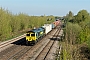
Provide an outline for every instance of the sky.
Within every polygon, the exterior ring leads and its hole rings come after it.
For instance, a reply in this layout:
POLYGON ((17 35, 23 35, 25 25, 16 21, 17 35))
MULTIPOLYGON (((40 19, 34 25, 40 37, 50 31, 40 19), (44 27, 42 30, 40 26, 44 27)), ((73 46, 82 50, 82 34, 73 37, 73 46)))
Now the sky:
POLYGON ((36 16, 47 15, 62 16, 66 16, 64 15, 68 14, 69 11, 72 11, 75 16, 79 11, 83 9, 88 11, 89 13, 90 11, 90 0, 0 0, 0 7, 1 7, 8 10, 14 14, 17 14, 21 12, 32 16, 32 15, 36 16))

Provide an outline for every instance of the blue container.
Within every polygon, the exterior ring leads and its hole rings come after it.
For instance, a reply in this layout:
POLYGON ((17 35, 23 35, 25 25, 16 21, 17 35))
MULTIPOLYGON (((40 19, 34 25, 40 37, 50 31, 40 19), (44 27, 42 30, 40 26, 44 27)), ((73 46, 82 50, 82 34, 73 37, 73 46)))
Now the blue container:
POLYGON ((52 30, 55 26, 52 22, 52 30))

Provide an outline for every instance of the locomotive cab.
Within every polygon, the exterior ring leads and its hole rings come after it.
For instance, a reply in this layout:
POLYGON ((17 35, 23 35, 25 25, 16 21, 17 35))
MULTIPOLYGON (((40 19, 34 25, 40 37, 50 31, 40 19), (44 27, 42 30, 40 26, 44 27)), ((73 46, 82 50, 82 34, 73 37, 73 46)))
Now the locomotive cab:
POLYGON ((28 46, 28 43, 33 43, 31 44, 35 43, 36 39, 36 33, 34 32, 28 32, 26 35, 26 43, 28 46))
POLYGON ((38 38, 42 38, 44 35, 45 29, 40 27, 41 28, 30 30, 32 31, 28 31, 26 34, 26 45, 30 44, 34 44, 40 39, 38 38))

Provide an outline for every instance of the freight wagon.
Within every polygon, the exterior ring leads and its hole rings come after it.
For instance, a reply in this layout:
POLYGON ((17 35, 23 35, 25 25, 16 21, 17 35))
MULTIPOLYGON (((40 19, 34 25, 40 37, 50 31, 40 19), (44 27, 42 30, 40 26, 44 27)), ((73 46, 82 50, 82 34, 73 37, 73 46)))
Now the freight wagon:
POLYGON ((49 33, 52 29, 52 24, 44 24, 44 26, 42 26, 45 30, 45 34, 49 33))
POLYGON ((59 20, 54 22, 53 23, 55 27, 61 24, 59 23, 62 21, 59 20))

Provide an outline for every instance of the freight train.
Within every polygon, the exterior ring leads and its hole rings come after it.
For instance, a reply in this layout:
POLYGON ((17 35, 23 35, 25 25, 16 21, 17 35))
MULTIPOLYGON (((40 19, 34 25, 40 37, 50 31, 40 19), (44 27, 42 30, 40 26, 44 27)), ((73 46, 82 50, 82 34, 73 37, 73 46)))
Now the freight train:
POLYGON ((26 34, 26 45, 33 44, 37 43, 39 40, 39 38, 41 38, 45 35, 47 34, 53 29, 60 24, 61 24, 61 21, 60 20, 56 20, 56 21, 50 24, 44 24, 44 26, 39 27, 41 28, 34 29, 30 31, 29 30, 26 34))

